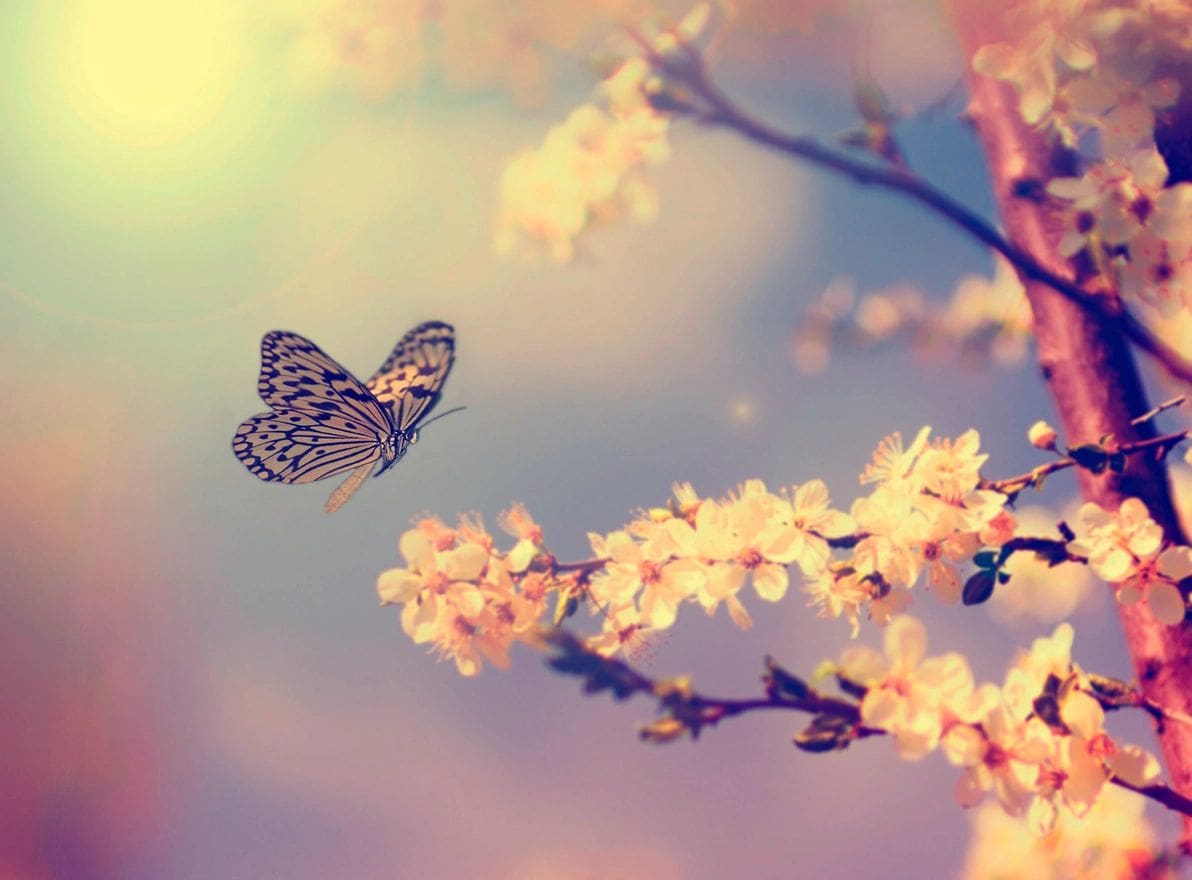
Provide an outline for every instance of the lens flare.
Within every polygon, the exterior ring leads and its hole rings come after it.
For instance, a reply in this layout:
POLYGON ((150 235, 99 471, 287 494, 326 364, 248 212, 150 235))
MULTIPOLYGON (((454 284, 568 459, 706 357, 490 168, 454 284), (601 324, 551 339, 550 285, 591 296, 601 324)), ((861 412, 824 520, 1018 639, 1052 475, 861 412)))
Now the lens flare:
POLYGON ((94 130, 105 138, 133 147, 155 147, 179 142, 204 128, 217 116, 232 88, 240 57, 239 27, 231 5, 223 0, 184 3, 177 0, 78 0, 63 9, 55 54, 59 80, 72 109, 94 130))

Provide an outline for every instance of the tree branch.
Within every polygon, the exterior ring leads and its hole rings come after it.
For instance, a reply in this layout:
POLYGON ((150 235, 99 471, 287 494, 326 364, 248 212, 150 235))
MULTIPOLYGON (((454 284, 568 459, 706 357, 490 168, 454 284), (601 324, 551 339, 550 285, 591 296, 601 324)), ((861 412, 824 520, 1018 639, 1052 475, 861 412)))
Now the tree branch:
MULTIPOLYGON (((926 207, 1002 255, 1026 278, 1042 282, 1103 320, 1117 323, 1128 338, 1152 357, 1176 379, 1192 384, 1192 364, 1161 340, 1131 314, 1118 298, 1090 294, 1076 283, 1047 268, 1026 250, 1000 234, 988 221, 900 165, 878 166, 826 148, 811 138, 786 134, 745 113, 711 81, 701 55, 693 48, 679 41, 677 57, 660 53, 643 36, 631 29, 629 33, 653 65, 671 80, 689 89, 706 109, 688 108, 703 123, 732 129, 754 141, 842 174, 858 183, 900 192, 926 207)), ((685 109, 666 105, 665 109, 685 109)))

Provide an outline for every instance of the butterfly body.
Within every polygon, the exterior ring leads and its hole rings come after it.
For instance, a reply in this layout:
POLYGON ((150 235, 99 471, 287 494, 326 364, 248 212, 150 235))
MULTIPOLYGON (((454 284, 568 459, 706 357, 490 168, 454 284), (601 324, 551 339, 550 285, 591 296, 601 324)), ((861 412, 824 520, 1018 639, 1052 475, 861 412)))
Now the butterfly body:
POLYGON ((438 400, 454 359, 454 335, 451 326, 442 322, 428 322, 413 329, 401 339, 381 368, 365 385, 304 336, 286 331, 271 331, 262 338, 262 361, 257 392, 271 410, 245 420, 238 428, 232 442, 233 451, 250 472, 265 481, 303 484, 350 471, 352 475, 328 501, 327 510, 339 509, 380 461, 379 475, 394 465, 417 439, 417 428, 438 400))

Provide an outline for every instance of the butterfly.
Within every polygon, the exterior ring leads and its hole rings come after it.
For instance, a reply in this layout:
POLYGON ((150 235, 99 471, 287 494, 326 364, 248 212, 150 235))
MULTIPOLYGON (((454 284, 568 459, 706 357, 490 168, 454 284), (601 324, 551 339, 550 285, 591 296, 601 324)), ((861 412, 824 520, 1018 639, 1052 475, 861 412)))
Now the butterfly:
POLYGON ((268 482, 307 483, 350 471, 348 478, 330 495, 324 510, 334 513, 360 488, 378 461, 383 462, 377 476, 392 467, 418 439, 418 429, 438 401, 454 360, 454 331, 450 324, 431 320, 406 333, 366 386, 308 339, 288 331, 273 330, 262 338, 258 393, 270 410, 241 422, 232 440, 232 451, 252 474, 268 482))

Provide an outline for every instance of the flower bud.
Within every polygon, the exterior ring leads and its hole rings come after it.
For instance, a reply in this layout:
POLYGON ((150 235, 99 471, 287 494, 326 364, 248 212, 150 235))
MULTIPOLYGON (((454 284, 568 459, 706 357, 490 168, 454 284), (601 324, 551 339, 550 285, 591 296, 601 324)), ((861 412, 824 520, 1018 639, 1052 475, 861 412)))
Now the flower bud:
POLYGON ((1030 428, 1028 432, 1028 438, 1031 444, 1039 449, 1052 450, 1056 450, 1057 432, 1051 425, 1041 420, 1034 423, 1030 428))

